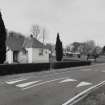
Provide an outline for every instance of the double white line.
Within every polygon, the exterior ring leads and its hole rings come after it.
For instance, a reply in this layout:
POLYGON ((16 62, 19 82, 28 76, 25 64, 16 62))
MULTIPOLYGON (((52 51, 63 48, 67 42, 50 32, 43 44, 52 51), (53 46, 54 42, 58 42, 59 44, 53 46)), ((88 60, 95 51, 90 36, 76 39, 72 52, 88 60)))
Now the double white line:
POLYGON ((68 101, 61 105, 73 105, 78 102, 78 101, 82 99, 87 95, 93 90, 100 87, 105 84, 105 81, 102 81, 102 82, 87 89, 78 94, 72 98, 68 100, 68 101))

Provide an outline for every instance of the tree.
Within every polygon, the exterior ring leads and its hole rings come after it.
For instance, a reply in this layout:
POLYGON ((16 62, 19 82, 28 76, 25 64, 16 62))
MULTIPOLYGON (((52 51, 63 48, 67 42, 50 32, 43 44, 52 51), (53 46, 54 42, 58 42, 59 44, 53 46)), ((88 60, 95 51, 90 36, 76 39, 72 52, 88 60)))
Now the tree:
POLYGON ((6 57, 6 29, 3 21, 1 11, 0 13, 0 64, 1 64, 5 61, 6 57))
POLYGON ((53 50, 54 53, 55 47, 52 43, 51 45, 51 43, 47 43, 46 46, 49 50, 49 51, 53 50))
POLYGON ((96 63, 96 58, 98 58, 100 54, 102 49, 100 47, 96 46, 93 51, 92 54, 93 58, 94 57, 96 63))
POLYGON ((33 25, 31 31, 33 36, 37 39, 38 39, 40 32, 40 27, 37 23, 36 25, 33 25))
POLYGON ((72 44, 73 48, 72 47, 72 52, 78 52, 78 47, 79 47, 81 43, 77 42, 73 42, 72 44))
POLYGON ((89 55, 92 53, 95 47, 95 42, 92 40, 85 42, 85 47, 84 45, 86 52, 86 54, 89 55))
POLYGON ((80 44, 79 48, 78 46, 78 50, 82 55, 86 55, 89 56, 93 51, 95 47, 95 42, 92 40, 88 41, 80 44))
POLYGON ((44 45, 45 41, 46 37, 47 39, 47 32, 46 28, 41 26, 37 24, 36 24, 32 26, 31 31, 31 36, 32 36, 38 40, 42 42, 43 42, 44 45))
POLYGON ((105 45, 102 49, 102 53, 105 54, 105 45))
POLYGON ((8 46, 9 47, 11 48, 11 50, 14 50, 14 49, 17 50, 21 48, 23 48, 24 45, 24 39, 25 39, 25 36, 22 35, 22 34, 14 31, 10 31, 10 32, 8 32, 8 36, 7 36, 7 39, 6 42, 8 46), (14 46, 18 46, 14 48, 14 46), (11 47, 10 46, 11 46, 11 47))
POLYGON ((56 44, 55 48, 56 52, 56 59, 57 61, 61 61, 63 56, 63 52, 62 43, 59 37, 59 33, 57 33, 56 44))

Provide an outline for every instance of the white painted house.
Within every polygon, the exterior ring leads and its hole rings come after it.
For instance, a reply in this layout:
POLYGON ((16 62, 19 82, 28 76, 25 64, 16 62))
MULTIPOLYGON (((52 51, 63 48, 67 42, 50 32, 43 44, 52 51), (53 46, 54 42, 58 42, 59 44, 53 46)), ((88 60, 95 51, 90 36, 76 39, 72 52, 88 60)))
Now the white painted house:
POLYGON ((49 62, 49 51, 46 47, 45 45, 44 45, 39 41, 35 38, 31 36, 32 37, 28 37, 26 38, 20 35, 16 35, 12 34, 13 35, 9 35, 7 39, 7 49, 6 58, 6 62, 7 62, 11 64, 12 63, 34 63, 49 62))
POLYGON ((45 62, 49 62, 49 52, 48 47, 47 49, 45 45, 44 45, 39 41, 35 38, 33 37, 28 37, 30 38, 26 38, 26 39, 23 46, 24 46, 28 53, 28 63, 34 63, 45 62))

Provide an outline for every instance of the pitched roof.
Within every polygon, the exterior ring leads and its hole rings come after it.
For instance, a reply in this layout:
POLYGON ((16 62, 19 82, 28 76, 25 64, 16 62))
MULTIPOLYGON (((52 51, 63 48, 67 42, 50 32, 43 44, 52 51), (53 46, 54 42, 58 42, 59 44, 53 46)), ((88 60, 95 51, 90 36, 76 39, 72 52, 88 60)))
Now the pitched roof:
POLYGON ((35 38, 33 37, 29 37, 25 39, 23 47, 24 46, 26 48, 44 48, 42 47, 46 48, 45 44, 43 47, 43 43, 42 43, 35 38))
POLYGON ((12 33, 11 35, 10 33, 8 37, 7 35, 7 39, 6 44, 10 50, 11 49, 13 51, 19 51, 23 48, 46 48, 46 49, 48 48, 44 45, 43 47, 43 43, 42 43, 35 38, 33 37, 25 37, 18 33, 12 33))

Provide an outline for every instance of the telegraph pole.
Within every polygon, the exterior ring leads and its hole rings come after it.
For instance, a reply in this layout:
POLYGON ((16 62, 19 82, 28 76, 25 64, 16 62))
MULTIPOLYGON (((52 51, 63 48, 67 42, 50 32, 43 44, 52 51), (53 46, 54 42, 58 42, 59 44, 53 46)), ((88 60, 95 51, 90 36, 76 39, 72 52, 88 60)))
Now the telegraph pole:
POLYGON ((45 29, 43 29, 43 51, 44 49, 44 45, 45 33, 45 29))

